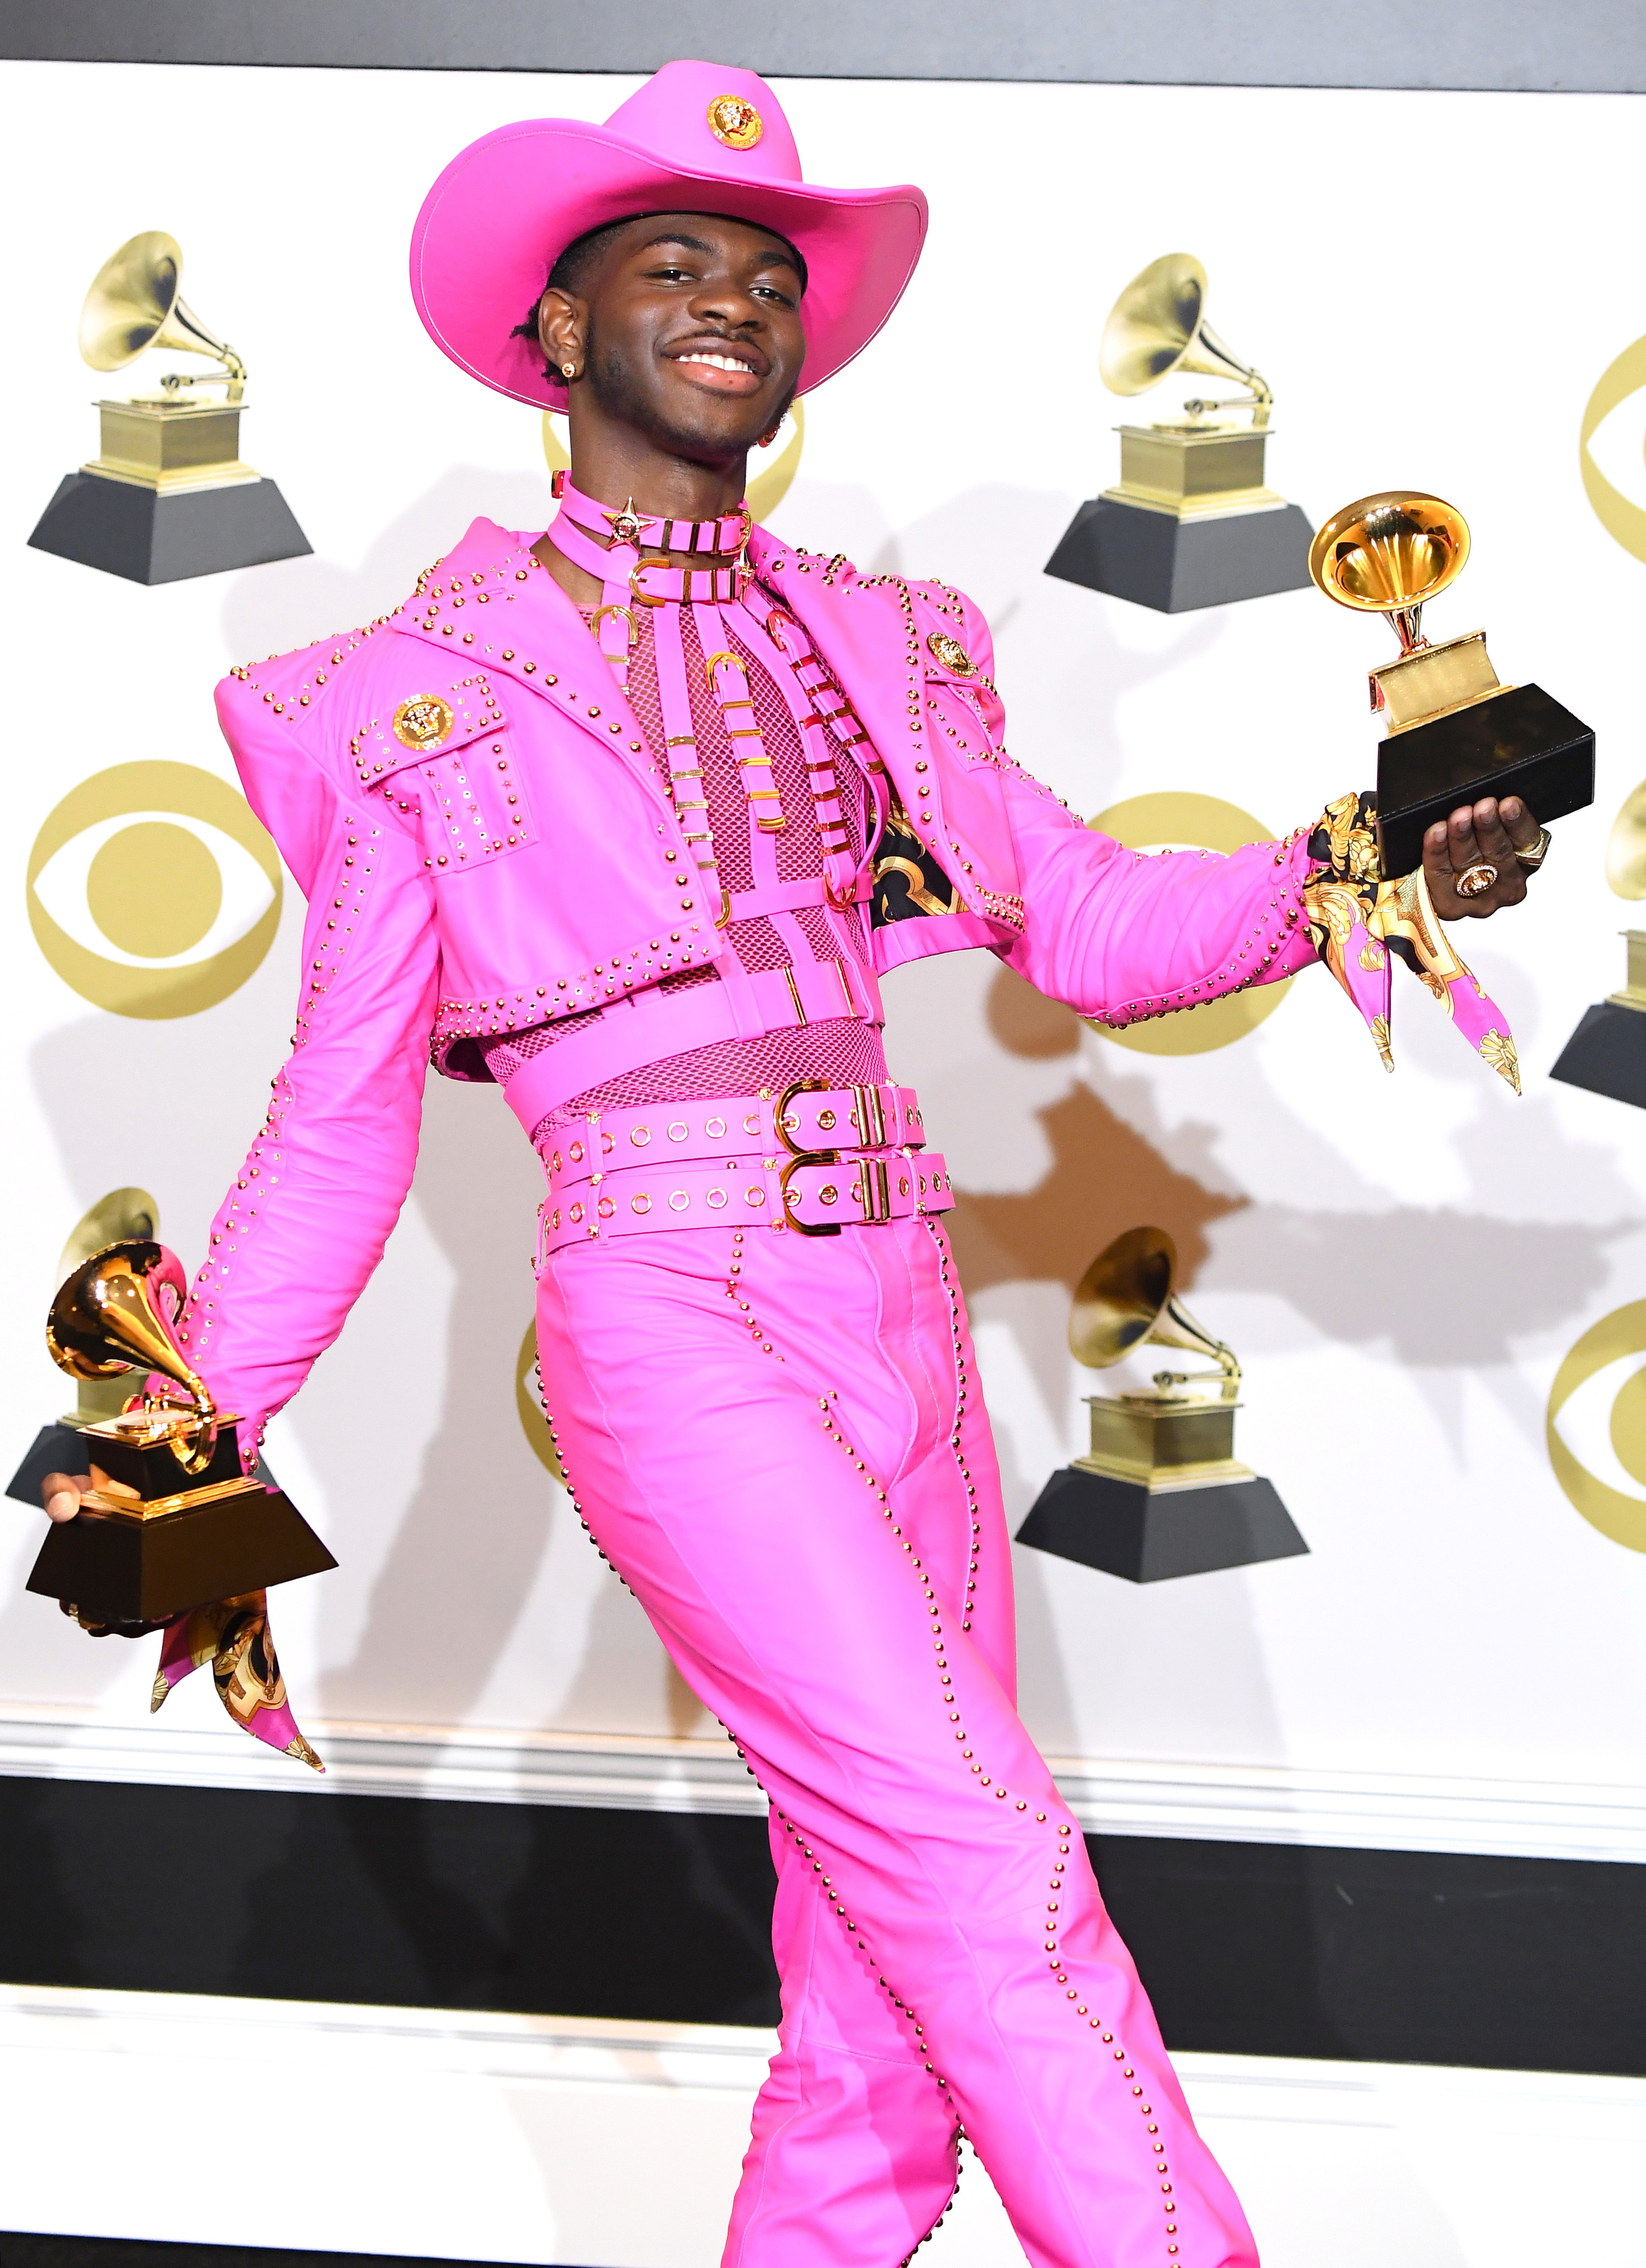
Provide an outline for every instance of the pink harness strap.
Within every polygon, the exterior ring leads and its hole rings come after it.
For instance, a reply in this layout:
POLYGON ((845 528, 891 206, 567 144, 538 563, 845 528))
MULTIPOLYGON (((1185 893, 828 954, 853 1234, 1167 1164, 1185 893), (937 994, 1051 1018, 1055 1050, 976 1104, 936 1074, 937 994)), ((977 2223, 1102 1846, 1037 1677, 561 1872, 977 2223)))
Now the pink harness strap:
POLYGON ((841 957, 829 961, 738 975, 669 991, 655 987, 611 1002, 588 1029, 573 1030, 522 1062, 504 1088, 506 1101, 529 1137, 552 1110, 587 1090, 644 1064, 702 1047, 815 1023, 856 1020, 880 1027, 885 1020, 878 984, 872 975, 841 957))
POLYGON ((665 558, 650 560, 629 542, 615 541, 608 550, 562 515, 547 532, 554 547, 617 593, 613 604, 713 603, 735 601, 747 572, 738 565, 697 568, 671 568, 665 558))

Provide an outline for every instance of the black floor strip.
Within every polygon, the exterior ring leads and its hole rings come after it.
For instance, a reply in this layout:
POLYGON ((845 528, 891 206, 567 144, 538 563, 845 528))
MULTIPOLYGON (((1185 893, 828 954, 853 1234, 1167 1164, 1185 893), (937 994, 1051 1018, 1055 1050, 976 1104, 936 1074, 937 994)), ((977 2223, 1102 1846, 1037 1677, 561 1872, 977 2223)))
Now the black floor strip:
POLYGON ((446 2262, 423 2257, 386 2256, 10 2232, 0 2232, 0 2268, 364 2268, 368 2262, 371 2268, 474 2268, 474 2263, 446 2262))
MULTIPOLYGON (((768 1934, 773 1879, 763 1823, 757 1819, 414 1800, 202 1790, 0 1778, 0 1965, 7 1982, 658 2021, 772 2025, 778 2006, 768 1934)), ((1175 2049, 1646 2076, 1646 1867, 1122 1837, 1090 1837, 1100 1881, 1175 2049)))

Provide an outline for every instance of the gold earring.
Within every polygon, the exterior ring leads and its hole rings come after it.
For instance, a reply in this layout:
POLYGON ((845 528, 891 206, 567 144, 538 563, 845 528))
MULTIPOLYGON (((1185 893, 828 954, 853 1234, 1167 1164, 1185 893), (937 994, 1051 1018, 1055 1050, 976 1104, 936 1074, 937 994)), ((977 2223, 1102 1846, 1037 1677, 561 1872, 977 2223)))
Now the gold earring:
POLYGON ((576 377, 577 373, 576 365, 569 362, 562 364, 561 368, 563 376, 569 380, 576 377))

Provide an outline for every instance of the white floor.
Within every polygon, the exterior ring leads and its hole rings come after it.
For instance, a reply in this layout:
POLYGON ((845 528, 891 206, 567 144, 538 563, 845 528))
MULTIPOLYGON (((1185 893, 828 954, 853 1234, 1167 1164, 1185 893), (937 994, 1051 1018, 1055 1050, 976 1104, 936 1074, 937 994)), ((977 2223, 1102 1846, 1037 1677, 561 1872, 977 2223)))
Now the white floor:
MULTIPOLYGON (((0 2228, 618 2268, 713 2268, 769 2036, 756 2031, 0 1986, 0 2228)), ((1646 2268, 1646 2223, 1633 2212, 1628 2164, 1646 2164, 1646 2081, 1186 2055, 1178 2065, 1197 2117, 1242 2191, 1268 2268, 1533 2268, 1591 2257, 1613 2268, 1646 2268)), ((920 2268, 1010 2268, 1023 2257, 982 2168, 968 2158, 959 2201, 920 2268)))

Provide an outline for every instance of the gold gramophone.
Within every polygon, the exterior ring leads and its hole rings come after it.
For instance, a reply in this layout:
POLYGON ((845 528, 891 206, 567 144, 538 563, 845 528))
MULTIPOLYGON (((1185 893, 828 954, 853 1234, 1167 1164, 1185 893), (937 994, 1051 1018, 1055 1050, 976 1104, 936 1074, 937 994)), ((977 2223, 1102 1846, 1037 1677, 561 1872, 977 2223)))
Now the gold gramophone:
POLYGON ((1233 1351, 1195 1321, 1172 1287, 1178 1260, 1172 1239, 1158 1227, 1139 1227, 1120 1236, 1091 1262, 1075 1292, 1069 1327, 1069 1350, 1087 1367, 1106 1369, 1146 1344, 1172 1349, 1210 1360, 1210 1370, 1157 1372, 1150 1390, 1090 1397, 1091 1451, 1053 1476, 1018 1532, 1018 1541, 1140 1583, 1304 1554, 1308 1548, 1271 1484, 1234 1457, 1234 1426, 1242 1373, 1233 1351))
POLYGON ((129 239, 98 272, 83 306, 78 338, 82 358, 100 373, 121 370, 150 349, 184 352, 217 360, 222 369, 195 376, 168 372, 156 393, 100 401, 100 453, 82 470, 163 492, 259 479, 254 470, 239 460, 239 433, 246 372, 239 356, 205 326, 180 298, 182 254, 174 238, 156 230, 129 239), (225 389, 221 401, 203 391, 218 385, 225 389))
POLYGON ((1233 1458, 1234 1420, 1242 1373, 1233 1351, 1198 1324, 1172 1288, 1177 1257, 1172 1240, 1162 1229, 1142 1227, 1125 1233, 1091 1262, 1076 1291, 1068 1330, 1070 1351, 1081 1363, 1093 1369, 1108 1368, 1143 1344, 1168 1347, 1211 1359, 1217 1366, 1210 1372, 1158 1371, 1150 1391, 1087 1398, 1091 1415, 1091 1449, 1077 1466, 1158 1488, 1254 1478, 1251 1469, 1233 1458), (1215 1395, 1192 1390, 1209 1381, 1217 1387, 1215 1395))
POLYGON ((1246 389, 1233 399, 1188 399, 1180 416, 1148 425, 1121 425, 1121 481, 1081 510, 1046 571, 1165 612, 1178 612, 1304 585, 1308 522, 1265 482, 1265 456, 1274 397, 1266 379, 1229 348, 1206 321, 1207 277, 1200 261, 1185 253, 1157 259, 1127 285, 1107 318, 1099 348, 1099 372, 1111 393, 1134 397, 1175 376, 1204 376, 1246 389))
MULTIPOLYGON (((1589 1007, 1550 1071, 1553 1078, 1635 1106, 1646 1108, 1646 932, 1626 929, 1627 970, 1624 988, 1589 1007)), ((1619 811, 1608 836, 1605 863, 1606 880, 1613 895, 1630 902, 1646 898, 1646 780, 1634 788, 1619 811)))
POLYGON ((310 549, 276 486, 239 459, 239 448, 246 372, 239 356, 195 315, 180 297, 182 254, 174 238, 153 230, 131 238, 99 269, 83 306, 78 335, 81 357, 96 372, 122 369, 151 348, 208 357, 221 368, 195 375, 166 372, 153 393, 100 401, 100 453, 65 480, 29 541, 33 546, 150 584, 304 554, 310 549), (222 399, 205 389, 223 387, 222 399))
POLYGON ((58 1365, 77 1380, 102 1382, 137 1373, 143 1388, 116 1414, 92 1418, 78 1410, 62 1422, 78 1436, 92 1483, 76 1519, 50 1528, 26 1587, 69 1604, 84 1620, 111 1625, 159 1623, 190 1609, 331 1568, 335 1561, 283 1493, 242 1473, 233 1413, 219 1410, 175 1334, 174 1322, 187 1297, 187 1281, 178 1258, 158 1241, 127 1237, 89 1256, 70 1272, 52 1303, 47 1327, 47 1347, 58 1365), (170 1381, 175 1392, 154 1393, 147 1383, 154 1375, 170 1381))
POLYGON ((1205 320, 1206 274, 1198 259, 1176 253, 1153 261, 1124 289, 1107 319, 1099 348, 1099 372, 1108 390, 1125 398, 1143 394, 1174 374, 1207 376, 1246 387, 1245 397, 1216 401, 1196 398, 1185 402, 1186 417, 1146 426, 1121 425, 1121 481, 1106 494, 1184 519, 1231 511, 1283 509, 1284 500, 1265 485, 1264 458, 1273 395, 1266 380, 1228 348, 1205 320), (1250 425, 1237 425, 1223 412, 1250 413, 1250 425))
POLYGON ((1517 794, 1544 825, 1587 805, 1593 797, 1593 733, 1536 685, 1503 687, 1489 660, 1481 630, 1434 645, 1421 631, 1423 607, 1454 582, 1469 556, 1471 534, 1460 512, 1435 497, 1401 490, 1368 495, 1342 508, 1316 533, 1309 551, 1309 575, 1324 594, 1353 611, 1382 613, 1397 633, 1399 654, 1370 673, 1371 711, 1385 734, 1379 757, 1377 796, 1379 860, 1384 879, 1395 880, 1421 864, 1424 829, 1465 802, 1517 794))

